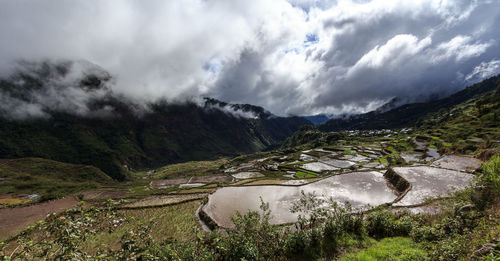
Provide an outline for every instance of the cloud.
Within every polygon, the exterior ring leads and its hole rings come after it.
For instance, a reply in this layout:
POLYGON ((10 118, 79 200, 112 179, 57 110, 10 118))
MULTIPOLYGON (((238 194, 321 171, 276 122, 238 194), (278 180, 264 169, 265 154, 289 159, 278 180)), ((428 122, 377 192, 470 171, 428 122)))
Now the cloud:
MULTIPOLYGON (((363 112, 373 109, 396 96, 409 101, 449 94, 482 77, 483 72, 495 71, 495 63, 489 63, 500 59, 499 37, 500 33, 500 1, 471 1, 461 0, 445 1, 325 0, 225 1, 221 0, 151 1, 125 0, 121 1, 55 0, 48 2, 29 0, 0 2, 0 76, 7 77, 18 59, 37 61, 45 59, 86 60, 103 68, 111 74, 115 80, 107 85, 110 91, 138 102, 146 103, 162 99, 169 101, 181 101, 195 97, 208 96, 231 102, 257 104, 278 115, 293 114, 303 115, 324 112, 337 114, 363 112)), ((69 88, 57 96, 50 94, 34 95, 32 102, 25 106, 18 106, 15 98, 0 92, 0 99, 10 106, 12 115, 43 115, 44 108, 52 107, 62 110, 71 110, 79 114, 90 113, 84 105, 89 97, 102 95, 98 92, 90 95, 74 88, 69 88)))
POLYGON ((95 65, 84 61, 59 61, 57 62, 44 62, 38 63, 22 62, 17 65, 14 73, 10 75, 8 79, 0 81, 0 114, 11 119, 49 118, 52 112, 63 112, 83 116, 112 116, 112 106, 96 106, 96 102, 100 102, 114 95, 109 88, 111 77, 107 72, 95 65))
POLYGON ((219 110, 225 113, 233 116, 238 118, 253 119, 257 119, 259 116, 255 114, 255 113, 251 111, 247 111, 239 110, 234 108, 229 105, 222 106, 219 104, 215 104, 211 105, 207 105, 206 108, 209 110, 219 110))
POLYGON ((465 80, 469 82, 476 82, 490 77, 500 73, 500 60, 492 60, 488 62, 483 62, 474 68, 474 70, 469 74, 465 77, 465 80))

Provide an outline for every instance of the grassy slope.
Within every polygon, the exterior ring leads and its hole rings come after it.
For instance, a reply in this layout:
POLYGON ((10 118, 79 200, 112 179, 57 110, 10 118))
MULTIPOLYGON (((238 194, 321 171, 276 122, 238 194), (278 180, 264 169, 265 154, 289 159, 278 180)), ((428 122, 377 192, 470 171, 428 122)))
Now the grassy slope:
POLYGON ((56 196, 60 196, 74 193, 86 189, 99 187, 103 184, 108 184, 112 182, 111 178, 100 170, 92 166, 63 163, 55 161, 38 158, 20 158, 18 159, 0 159, 0 178, 5 179, 0 185, 0 194, 10 194, 15 195, 36 193, 45 196, 49 195, 56 196))
POLYGON ((105 232, 93 235, 82 245, 83 249, 91 252, 100 247, 104 246, 116 249, 120 249, 120 239, 129 231, 134 229, 140 224, 151 225, 151 231, 150 235, 155 240, 160 241, 169 239, 188 240, 193 240, 196 236, 194 229, 199 227, 198 221, 193 214, 200 205, 200 201, 193 201, 185 203, 161 208, 149 208, 134 210, 123 210, 119 212, 131 222, 110 233, 105 232))
POLYGON ((158 169, 154 171, 153 177, 158 179, 167 178, 186 177, 202 175, 207 175, 214 174, 218 172, 220 167, 228 161, 227 159, 218 159, 220 160, 208 161, 193 161, 184 163, 172 164, 158 169))
POLYGON ((473 85, 446 98, 428 102, 407 104, 383 113, 371 112, 354 116, 346 119, 333 119, 319 126, 319 129, 323 131, 334 131, 350 129, 377 129, 398 128, 412 126, 420 118, 430 113, 434 113, 440 110, 447 110, 474 97, 478 96, 495 89, 500 78, 499 76, 495 76, 473 85))
POLYGON ((433 144, 445 152, 455 152, 462 153, 477 154, 485 149, 495 147, 500 138, 500 82, 496 90, 485 94, 477 98, 469 100, 450 109, 428 115, 417 122, 417 126, 420 132, 427 134, 433 137, 433 144))

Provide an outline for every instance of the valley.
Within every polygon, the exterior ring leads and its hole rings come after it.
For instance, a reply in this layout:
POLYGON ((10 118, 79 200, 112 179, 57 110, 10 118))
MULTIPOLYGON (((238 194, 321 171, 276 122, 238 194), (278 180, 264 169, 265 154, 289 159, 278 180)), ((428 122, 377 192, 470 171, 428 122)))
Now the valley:
POLYGON ((126 170, 126 180, 116 181, 94 166, 65 163, 39 158, 0 159, 1 178, 0 189, 0 237, 2 253, 20 258, 42 256, 46 253, 63 254, 57 246, 62 244, 68 249, 65 254, 87 258, 103 255, 111 258, 130 257, 150 252, 160 246, 171 250, 167 253, 155 253, 173 260, 176 255, 197 256, 201 254, 226 256, 242 254, 233 244, 265 244, 258 239, 261 235, 276 237, 284 244, 291 244, 296 236, 303 236, 301 245, 283 247, 278 245, 271 247, 282 257, 298 256, 306 259, 323 255, 349 260, 370 251, 372 246, 394 247, 392 239, 410 243, 398 245, 415 254, 418 261, 434 255, 453 255, 468 256, 497 236, 500 215, 498 211, 499 147, 500 133, 496 116, 500 107, 499 92, 488 92, 444 111, 426 115, 415 125, 400 129, 323 132, 312 126, 303 126, 276 149, 233 157, 223 156, 213 160, 189 161, 141 170, 126 170), (323 250, 312 250, 316 228, 326 237, 329 226, 337 225, 335 236, 316 246, 323 250), (453 253, 441 252, 451 239, 458 236, 453 253), (226 250, 218 252, 212 248, 224 245, 226 250), (470 241, 472 246, 459 250, 460 246, 470 241), (447 220, 458 223, 457 227, 450 228, 447 220), (54 243, 44 243, 45 236, 54 239, 54 243), (135 246, 129 250, 124 250, 128 243, 135 246), (325 248, 334 241, 336 246, 325 248), (239 242, 230 241, 240 236, 239 242), (469 230, 459 231, 466 226, 469 230))
POLYGON ((109 1, 89 0, 1 0, 0 5, 0 217, 0 261, 48 260, 67 261, 500 261, 500 0, 475 1, 449 0, 397 1, 371 0, 260 0, 254 1, 188 0, 109 1))

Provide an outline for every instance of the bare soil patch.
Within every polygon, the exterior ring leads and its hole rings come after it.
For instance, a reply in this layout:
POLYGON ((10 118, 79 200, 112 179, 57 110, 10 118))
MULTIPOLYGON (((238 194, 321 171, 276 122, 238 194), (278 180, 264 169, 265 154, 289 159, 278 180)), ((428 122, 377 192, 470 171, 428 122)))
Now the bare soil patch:
POLYGON ((33 224, 37 221, 45 219, 46 216, 51 213, 57 213, 73 207, 79 202, 74 196, 67 196, 67 197, 24 207, 8 208, 0 209, 0 241, 4 240, 15 235, 21 231, 26 227, 33 224))

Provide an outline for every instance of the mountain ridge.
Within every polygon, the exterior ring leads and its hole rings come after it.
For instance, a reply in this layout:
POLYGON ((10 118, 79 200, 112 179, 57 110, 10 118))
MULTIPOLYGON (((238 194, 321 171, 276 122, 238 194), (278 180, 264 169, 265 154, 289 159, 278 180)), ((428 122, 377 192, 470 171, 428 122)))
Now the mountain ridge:
MULTIPOLYGON (((100 169, 116 180, 127 180, 129 169, 144 169, 157 167, 167 164, 195 160, 205 160, 256 152, 283 141, 301 126, 310 123, 301 117, 276 117, 257 106, 224 104, 229 107, 247 111, 256 110, 262 117, 242 117, 219 108, 209 105, 214 100, 207 100, 203 105, 188 101, 184 103, 169 103, 165 100, 149 104, 147 110, 141 109, 123 97, 112 93, 106 85, 109 74, 84 74, 83 78, 71 78, 69 82, 67 76, 71 74, 67 64, 45 64, 31 66, 33 70, 17 74, 13 77, 0 80, 0 98, 17 104, 19 109, 31 104, 35 113, 24 118, 0 117, 0 158, 39 157, 68 163, 92 165, 100 169), (87 95, 87 100, 62 105, 58 92, 64 94, 68 89, 87 95)), ((4 116, 14 112, 8 107, 0 114, 4 116)))
POLYGON ((348 117, 331 119, 318 127, 323 131, 359 130, 378 129, 386 129, 408 127, 416 123, 419 118, 429 113, 436 112, 442 109, 446 109, 461 103, 475 96, 494 90, 500 80, 500 74, 470 86, 447 97, 440 99, 427 102, 405 104, 392 109, 386 110, 394 100, 383 106, 383 109, 377 110, 362 114, 355 115, 348 117))

